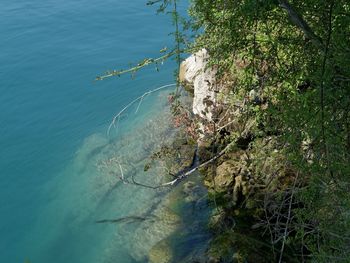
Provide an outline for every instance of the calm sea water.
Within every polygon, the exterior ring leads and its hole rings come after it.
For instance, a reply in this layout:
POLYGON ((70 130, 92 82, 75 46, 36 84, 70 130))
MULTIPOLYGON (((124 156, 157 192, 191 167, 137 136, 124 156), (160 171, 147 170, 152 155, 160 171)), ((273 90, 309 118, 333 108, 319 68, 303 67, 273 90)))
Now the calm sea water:
MULTIPOLYGON (((149 190, 118 186, 116 178, 107 170, 116 168, 106 166, 106 160, 115 157, 122 158, 130 157, 135 167, 146 154, 138 143, 148 137, 142 133, 147 122, 164 109, 163 101, 165 94, 161 93, 147 99, 137 114, 124 118, 123 125, 128 136, 112 140, 105 135, 109 121, 125 104, 146 91, 173 82, 174 62, 166 62, 158 74, 152 66, 138 73, 133 81, 129 76, 94 83, 95 76, 109 69, 126 68, 130 62, 136 62, 145 57, 156 57, 163 46, 171 46, 172 37, 168 35, 173 30, 170 18, 164 15, 155 15, 155 9, 146 6, 146 0, 107 0, 103 1, 83 0, 60 1, 46 0, 2 0, 0 6, 0 209, 0 262, 83 262, 142 262, 142 255, 130 255, 130 251, 139 250, 129 242, 133 224, 123 227, 106 224, 94 224, 95 220, 129 215, 137 211, 145 212, 150 205, 147 200, 157 203, 159 194, 149 190), (116 149, 124 153, 121 157, 116 149)), ((167 131, 158 127, 157 131, 167 138, 167 131)))

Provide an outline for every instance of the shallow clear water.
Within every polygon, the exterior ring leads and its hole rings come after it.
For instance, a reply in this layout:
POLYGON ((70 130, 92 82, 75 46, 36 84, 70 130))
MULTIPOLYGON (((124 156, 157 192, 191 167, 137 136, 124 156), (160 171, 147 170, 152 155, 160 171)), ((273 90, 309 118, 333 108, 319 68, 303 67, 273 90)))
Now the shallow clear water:
MULTIPOLYGON (((93 81, 96 75, 110 69, 127 67, 130 62, 136 62, 145 57, 156 57, 163 46, 171 46, 172 37, 167 34, 173 31, 169 16, 155 15, 155 10, 146 6, 146 1, 108 0, 104 1, 78 0, 69 1, 37 0, 24 1, 2 0, 0 11, 0 179, 0 207, 1 211, 0 226, 0 262, 24 262, 27 258, 31 262, 126 262, 143 262, 146 252, 139 246, 133 245, 129 240, 135 240, 135 233, 146 235, 140 230, 140 225, 133 222, 126 224, 95 224, 96 220, 111 219, 129 215, 146 214, 150 207, 160 202, 163 192, 120 184, 118 167, 121 162, 127 175, 133 172, 129 166, 136 170, 136 177, 140 176, 147 153, 159 145, 159 138, 171 139, 171 131, 167 130, 165 122, 148 122, 165 116, 165 91, 147 98, 136 115, 134 106, 122 120, 118 136, 112 138, 105 136, 108 125, 114 114, 131 100, 149 90, 173 82, 174 61, 166 62, 157 74, 153 66, 138 73, 133 81, 129 76, 98 82, 93 81), (147 147, 144 143, 147 139, 155 142, 147 147), (151 131, 158 135, 152 138, 151 131), (164 123, 162 127, 153 123, 164 123)), ((156 176, 138 179, 155 183, 162 179, 156 176)), ((156 242, 161 237, 156 235, 148 243, 156 242)))

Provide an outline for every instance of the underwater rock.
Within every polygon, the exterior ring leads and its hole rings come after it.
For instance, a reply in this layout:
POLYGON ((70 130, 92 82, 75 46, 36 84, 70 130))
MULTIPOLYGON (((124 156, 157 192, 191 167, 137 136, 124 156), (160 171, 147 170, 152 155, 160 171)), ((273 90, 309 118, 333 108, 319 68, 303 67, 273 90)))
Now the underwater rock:
POLYGON ((198 201, 200 198, 203 191, 202 190, 198 185, 191 181, 187 181, 189 182, 184 183, 182 187, 182 191, 184 195, 184 201, 188 203, 198 201))
POLYGON ((164 204, 160 204, 153 213, 155 217, 155 220, 150 221, 144 221, 136 230, 134 234, 133 240, 134 240, 132 249, 133 253, 132 256, 138 261, 142 261, 147 255, 153 246, 173 233, 177 228, 182 219, 179 216, 166 206, 164 204))
POLYGON ((137 261, 144 261, 148 257, 153 260, 152 262, 169 262, 167 261, 155 261, 162 259, 156 255, 161 255, 165 254, 159 250, 163 249, 167 250, 166 254, 172 254, 168 251, 171 248, 164 245, 161 241, 166 239, 174 233, 179 227, 182 222, 182 219, 177 211, 177 207, 184 202, 183 197, 182 188, 175 188, 164 196, 161 202, 155 205, 155 207, 151 209, 150 214, 151 212, 154 220, 146 220, 141 223, 135 231, 132 239, 134 240, 130 251, 132 251, 132 257, 137 261))
POLYGON ((168 241, 165 239, 166 240, 162 240, 152 247, 149 253, 148 259, 149 257, 149 263, 168 263, 172 262, 173 255, 172 254, 172 250, 170 245, 168 241))
POLYGON ((189 194, 196 185, 194 182, 190 181, 186 182, 183 184, 183 191, 185 194, 189 194))

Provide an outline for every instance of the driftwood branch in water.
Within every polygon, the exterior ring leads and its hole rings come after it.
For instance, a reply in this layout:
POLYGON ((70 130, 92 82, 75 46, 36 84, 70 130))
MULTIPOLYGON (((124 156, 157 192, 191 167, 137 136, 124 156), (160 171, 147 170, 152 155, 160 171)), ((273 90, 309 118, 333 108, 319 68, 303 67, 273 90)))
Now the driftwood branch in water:
POLYGON ((323 51, 324 46, 321 38, 314 33, 314 32, 308 24, 304 19, 295 9, 287 0, 279 0, 280 7, 286 10, 290 19, 294 25, 301 29, 306 36, 312 41, 312 43, 323 51))
POLYGON ((131 176, 132 180, 131 182, 121 176, 120 179, 126 184, 131 184, 147 188, 154 189, 158 189, 166 187, 170 187, 175 185, 193 173, 201 168, 202 168, 213 162, 225 154, 228 150, 235 142, 232 142, 225 147, 225 148, 212 158, 194 167, 193 168, 186 172, 182 173, 173 180, 169 182, 165 183, 155 186, 143 184, 136 181, 133 175, 131 176))

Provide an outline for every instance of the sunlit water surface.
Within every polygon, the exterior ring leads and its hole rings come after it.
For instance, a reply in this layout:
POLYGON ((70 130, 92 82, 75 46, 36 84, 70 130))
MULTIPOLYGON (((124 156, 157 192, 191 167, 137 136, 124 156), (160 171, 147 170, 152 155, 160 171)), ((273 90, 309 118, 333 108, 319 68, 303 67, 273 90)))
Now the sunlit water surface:
MULTIPOLYGON (((172 231, 172 220, 164 224, 165 230, 154 229, 152 224, 162 213, 165 191, 147 189, 121 183, 121 166, 126 177, 132 175, 145 183, 156 184, 163 180, 161 170, 153 171, 154 175, 143 173, 143 167, 151 151, 171 140, 174 132, 170 127, 166 97, 171 88, 147 97, 136 112, 137 104, 124 114, 119 123, 118 131, 113 128, 111 136, 105 135, 111 118, 129 102, 146 91, 173 82, 174 61, 167 61, 157 73, 153 66, 136 74, 134 81, 129 76, 98 82, 93 81, 96 75, 110 69, 127 67, 130 62, 135 63, 145 57, 156 57, 164 46, 171 46, 172 36, 167 35, 173 30, 169 15, 155 15, 155 9, 146 6, 146 1, 108 0, 104 1, 78 0, 69 1, 37 0, 2 0, 0 11, 0 170, 0 231, 0 262, 80 262, 115 262, 122 263, 146 261, 149 248, 160 240, 166 232, 172 231), (143 215, 146 220, 131 220, 120 223, 96 223, 96 221, 137 215, 143 215)), ((196 242, 202 242, 204 236, 198 236, 196 242)), ((183 246, 188 247, 188 240, 183 239, 183 246)))

